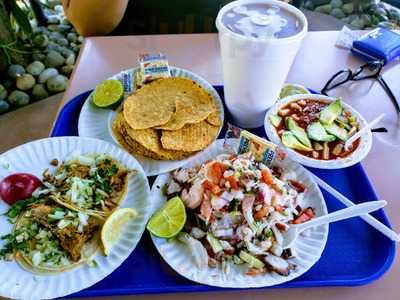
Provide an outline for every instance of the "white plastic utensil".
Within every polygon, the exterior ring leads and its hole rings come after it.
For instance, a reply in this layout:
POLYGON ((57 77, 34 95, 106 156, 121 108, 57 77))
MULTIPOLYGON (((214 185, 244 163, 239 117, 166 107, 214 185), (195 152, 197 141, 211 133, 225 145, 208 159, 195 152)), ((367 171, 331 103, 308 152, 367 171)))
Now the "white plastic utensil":
POLYGON ((283 249, 289 248, 296 239, 301 232, 309 228, 338 221, 354 217, 363 215, 381 208, 385 206, 388 203, 384 200, 377 201, 372 201, 359 204, 336 211, 320 217, 315 218, 309 221, 299 224, 294 224, 290 225, 289 229, 283 233, 283 249))
MULTIPOLYGON (((400 235, 367 213, 366 215, 360 217, 366 222, 386 236, 392 240, 400 243, 400 235)), ((317 176, 311 172, 307 172, 314 180, 317 184, 333 196, 341 202, 347 206, 354 206, 355 204, 350 200, 332 187, 324 181, 317 176)))
POLYGON ((366 131, 370 130, 378 123, 382 120, 385 115, 384 113, 383 113, 379 115, 379 116, 369 123, 367 125, 357 132, 346 141, 344 146, 345 150, 349 150, 348 149, 353 143, 355 141, 363 135, 366 131))

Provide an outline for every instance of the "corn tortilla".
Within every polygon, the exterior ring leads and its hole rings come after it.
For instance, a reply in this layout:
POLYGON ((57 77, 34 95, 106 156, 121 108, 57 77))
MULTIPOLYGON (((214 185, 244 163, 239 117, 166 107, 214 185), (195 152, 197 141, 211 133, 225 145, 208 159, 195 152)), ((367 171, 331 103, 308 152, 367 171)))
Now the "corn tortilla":
POLYGON ((207 118, 215 109, 215 105, 213 99, 203 87, 191 80, 184 78, 175 78, 175 83, 180 88, 177 92, 177 98, 175 104, 176 109, 171 118, 166 124, 157 127, 157 129, 170 130, 176 130, 181 129, 184 125, 197 123, 207 118))
POLYGON ((178 151, 163 149, 161 145, 159 134, 156 130, 152 129, 140 130, 134 130, 128 127, 130 126, 125 121, 121 112, 117 114, 117 115, 112 124, 113 133, 118 141, 126 150, 132 154, 137 154, 158 160, 175 160, 182 159, 194 154, 193 152, 178 151))
POLYGON ((166 149, 172 150, 189 151, 199 151, 203 149, 213 142, 217 135, 219 130, 219 126, 214 126, 205 121, 200 122, 195 124, 191 124, 185 125, 182 129, 173 131, 162 130, 161 141, 162 147, 166 149))

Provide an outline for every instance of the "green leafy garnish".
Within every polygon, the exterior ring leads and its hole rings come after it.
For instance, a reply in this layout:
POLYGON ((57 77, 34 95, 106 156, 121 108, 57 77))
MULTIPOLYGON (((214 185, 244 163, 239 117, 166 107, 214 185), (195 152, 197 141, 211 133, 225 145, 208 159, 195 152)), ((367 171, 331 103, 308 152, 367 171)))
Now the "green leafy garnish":
POLYGON ((273 233, 271 229, 270 228, 266 230, 265 231, 265 237, 268 238, 272 237, 273 233))
POLYGON ((12 224, 13 219, 14 219, 28 206, 39 201, 39 199, 34 197, 32 197, 24 200, 20 200, 14 203, 7 212, 6 214, 9 219, 9 220, 12 224))
POLYGON ((1 239, 5 241, 5 243, 2 249, 0 249, 0 259, 4 259, 8 256, 7 255, 11 254, 16 250, 22 250, 27 248, 28 246, 28 242, 25 238, 19 241, 17 240, 17 236, 22 235, 24 231, 19 230, 15 230, 15 231, 9 234, 2 236, 1 239))

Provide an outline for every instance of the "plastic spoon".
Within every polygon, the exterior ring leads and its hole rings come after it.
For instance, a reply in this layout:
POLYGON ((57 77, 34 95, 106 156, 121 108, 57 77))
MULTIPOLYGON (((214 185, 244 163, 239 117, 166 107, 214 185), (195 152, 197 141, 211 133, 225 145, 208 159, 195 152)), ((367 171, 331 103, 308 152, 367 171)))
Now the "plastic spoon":
POLYGON ((360 130, 352 136, 345 142, 345 146, 344 147, 347 152, 348 149, 353 143, 355 141, 363 135, 366 131, 370 130, 379 122, 380 122, 385 115, 386 114, 382 113, 376 118, 360 130))
POLYGON ((385 200, 381 200, 377 201, 372 201, 359 204, 340 210, 334 212, 320 217, 318 217, 304 223, 291 225, 287 231, 283 233, 283 249, 289 248, 293 242, 297 239, 298 235, 303 231, 309 228, 342 220, 366 214, 368 213, 384 207, 387 203, 385 200))

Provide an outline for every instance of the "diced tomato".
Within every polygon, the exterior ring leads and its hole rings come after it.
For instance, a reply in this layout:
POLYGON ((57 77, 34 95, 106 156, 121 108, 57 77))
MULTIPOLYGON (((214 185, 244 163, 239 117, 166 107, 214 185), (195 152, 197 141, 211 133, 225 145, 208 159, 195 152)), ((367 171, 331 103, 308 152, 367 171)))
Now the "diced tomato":
POLYGON ((228 165, 227 167, 226 165, 216 162, 212 165, 212 167, 214 171, 216 176, 219 178, 223 177, 223 173, 228 169, 228 165))
POLYGON ((218 185, 211 182, 207 180, 206 179, 203 183, 203 185, 204 189, 209 190, 213 193, 213 194, 218 195, 221 193, 221 189, 218 185))
POLYGON ((298 216, 293 222, 294 224, 298 224, 303 223, 307 221, 308 221, 314 217, 314 213, 312 209, 312 208, 309 207, 306 209, 298 215, 298 216))
POLYGON ((262 175, 262 180, 268 185, 272 185, 273 183, 273 178, 269 170, 268 169, 264 169, 264 171, 263 169, 261 173, 262 175))
POLYGON ((297 181, 289 179, 288 181, 293 188, 294 188, 300 193, 304 192, 306 188, 305 187, 304 185, 297 181))
POLYGON ((304 212, 311 218, 313 218, 315 215, 313 209, 310 207, 308 207, 304 212))
POLYGON ((245 275, 251 276, 255 276, 265 273, 265 270, 263 269, 258 269, 252 268, 254 269, 251 269, 246 272, 245 271, 245 275))
POLYGON ((227 177, 226 179, 227 179, 229 183, 231 188, 235 190, 239 189, 239 184, 232 175, 232 176, 227 177))
POLYGON ((281 231, 285 231, 286 230, 286 226, 284 224, 280 223, 276 223, 275 225, 277 229, 281 231))
POLYGON ((279 205, 275 206, 275 211, 280 212, 280 213, 284 211, 286 207, 282 205, 279 205))
POLYGON ((261 209, 254 214, 254 219, 259 220, 261 219, 268 214, 269 210, 269 206, 263 206, 261 209))
POLYGON ((228 157, 229 160, 233 160, 237 158, 237 155, 235 154, 233 154, 228 157))
POLYGON ((307 214, 303 212, 303 213, 300 214, 293 222, 293 224, 298 224, 303 223, 309 220, 310 220, 310 218, 307 214))

